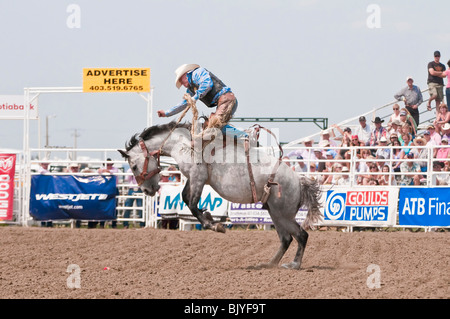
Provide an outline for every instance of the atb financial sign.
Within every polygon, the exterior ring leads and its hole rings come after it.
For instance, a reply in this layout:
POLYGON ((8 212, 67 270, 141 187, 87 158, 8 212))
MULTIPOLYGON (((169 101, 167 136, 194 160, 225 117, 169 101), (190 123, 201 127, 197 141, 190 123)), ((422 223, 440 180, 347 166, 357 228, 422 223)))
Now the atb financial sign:
POLYGON ((83 68, 83 92, 150 92, 150 68, 83 68))

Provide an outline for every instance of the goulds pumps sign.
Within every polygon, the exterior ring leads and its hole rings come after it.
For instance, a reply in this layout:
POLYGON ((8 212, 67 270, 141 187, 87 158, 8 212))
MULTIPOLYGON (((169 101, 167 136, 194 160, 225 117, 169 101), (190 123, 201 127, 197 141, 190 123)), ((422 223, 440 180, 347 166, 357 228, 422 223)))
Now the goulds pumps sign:
POLYGON ((150 68, 83 68, 83 92, 150 92, 150 68))

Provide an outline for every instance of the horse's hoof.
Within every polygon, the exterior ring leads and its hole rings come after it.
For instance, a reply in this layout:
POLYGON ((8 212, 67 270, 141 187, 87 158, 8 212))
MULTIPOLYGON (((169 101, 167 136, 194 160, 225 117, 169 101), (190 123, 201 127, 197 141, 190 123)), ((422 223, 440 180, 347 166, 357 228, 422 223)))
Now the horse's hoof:
POLYGON ((286 269, 292 269, 299 270, 300 268, 300 263, 298 262, 293 262, 289 263, 283 264, 280 266, 286 269))
POLYGON ((213 230, 217 232, 225 233, 226 231, 225 227, 222 224, 218 223, 216 225, 215 223, 212 227, 212 231, 213 230))

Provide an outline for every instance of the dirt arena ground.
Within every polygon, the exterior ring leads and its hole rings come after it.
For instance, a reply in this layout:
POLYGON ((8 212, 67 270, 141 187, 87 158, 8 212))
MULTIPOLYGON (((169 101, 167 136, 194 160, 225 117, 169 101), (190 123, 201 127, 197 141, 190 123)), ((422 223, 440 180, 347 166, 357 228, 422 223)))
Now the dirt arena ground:
MULTIPOLYGON (((177 299, 181 298, 212 299, 252 299, 349 298, 353 299, 380 298, 416 298, 421 299, 450 297, 450 233, 413 233, 408 231, 386 232, 365 232, 345 233, 334 231, 311 231, 301 270, 271 269, 254 270, 249 267, 268 260, 276 251, 279 242, 275 231, 241 230, 230 230, 225 234, 203 231, 184 232, 175 230, 147 229, 93 229, 0 227, 0 298, 5 299, 41 298, 107 299, 116 298, 125 299, 146 298, 177 299), (67 279, 75 273, 67 272, 70 264, 78 265, 80 272, 79 288, 68 288, 67 279), (379 278, 379 288, 368 287, 376 282, 379 278)), ((292 260, 296 247, 296 242, 289 250, 282 262, 288 262, 292 260)))

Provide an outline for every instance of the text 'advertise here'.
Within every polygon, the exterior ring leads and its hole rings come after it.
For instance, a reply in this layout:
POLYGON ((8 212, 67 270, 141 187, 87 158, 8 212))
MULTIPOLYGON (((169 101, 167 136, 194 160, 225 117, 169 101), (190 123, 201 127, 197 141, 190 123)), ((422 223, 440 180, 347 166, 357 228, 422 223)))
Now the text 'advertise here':
POLYGON ((83 92, 150 92, 150 68, 83 68, 83 92))

